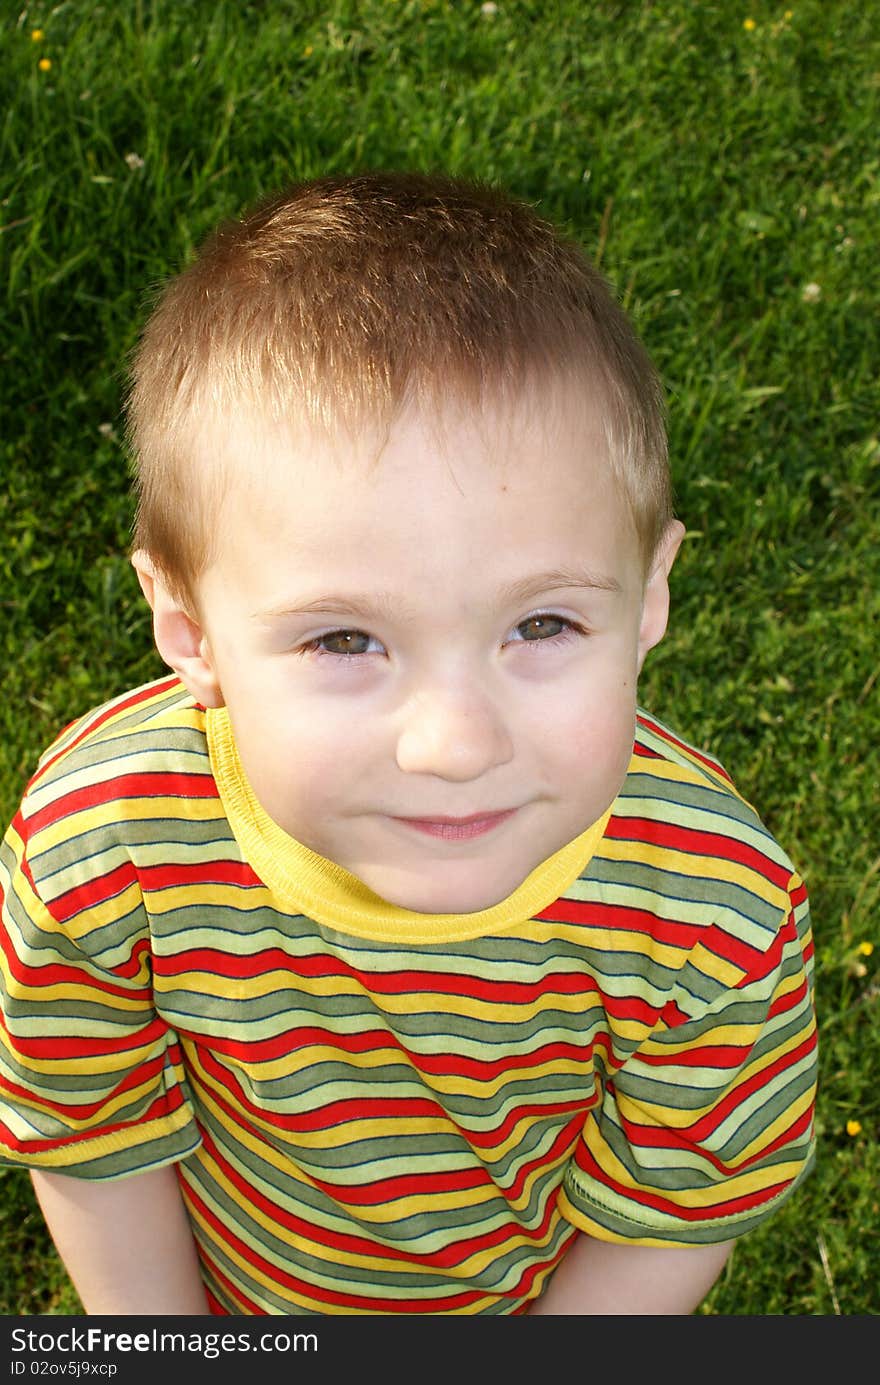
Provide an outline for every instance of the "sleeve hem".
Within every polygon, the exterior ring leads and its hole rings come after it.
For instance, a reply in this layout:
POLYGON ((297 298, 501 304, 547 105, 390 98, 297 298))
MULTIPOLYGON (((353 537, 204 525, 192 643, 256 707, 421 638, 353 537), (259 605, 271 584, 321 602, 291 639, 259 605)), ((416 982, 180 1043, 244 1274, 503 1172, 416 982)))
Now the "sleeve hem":
POLYGON ((0 1164, 67 1174, 73 1177, 96 1180, 121 1178, 176 1162, 191 1155, 201 1144, 201 1135, 190 1114, 184 1110, 176 1117, 164 1117, 143 1124, 55 1144, 48 1148, 11 1150, 7 1148, 0 1151, 0 1164))
POLYGON ((560 1191, 558 1206, 564 1218, 580 1230, 602 1241, 662 1247, 683 1247, 716 1244, 743 1235, 752 1230, 775 1211, 801 1183, 813 1167, 812 1153, 796 1177, 781 1191, 751 1211, 740 1212, 727 1216, 688 1221, 678 1221, 671 1217, 660 1218, 652 1225, 621 1214, 580 1187, 576 1189, 578 1201, 573 1201, 570 1193, 576 1190, 563 1187, 560 1191))

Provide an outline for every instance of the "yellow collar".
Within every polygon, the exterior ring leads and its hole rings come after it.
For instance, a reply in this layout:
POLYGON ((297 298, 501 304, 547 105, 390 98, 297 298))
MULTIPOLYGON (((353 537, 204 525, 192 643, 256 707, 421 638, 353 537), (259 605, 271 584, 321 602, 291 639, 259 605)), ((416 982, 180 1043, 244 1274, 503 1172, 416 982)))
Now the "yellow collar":
POLYGON ((487 909, 467 914, 423 914, 392 905, 368 889, 355 875, 314 852, 285 833, 263 809, 250 786, 240 760, 226 709, 209 709, 205 720, 210 759, 222 803, 232 830, 250 866, 285 907, 339 932, 380 942, 437 943, 463 941, 520 925, 552 904, 581 875, 603 835, 611 810, 584 832, 534 869, 511 895, 487 909))

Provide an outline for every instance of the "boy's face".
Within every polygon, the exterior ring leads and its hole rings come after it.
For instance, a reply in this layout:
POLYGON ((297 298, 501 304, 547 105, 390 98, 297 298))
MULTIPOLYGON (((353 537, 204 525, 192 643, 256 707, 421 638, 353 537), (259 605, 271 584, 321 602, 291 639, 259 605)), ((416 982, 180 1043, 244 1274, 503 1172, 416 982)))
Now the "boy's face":
POLYGON ((438 431, 412 412, 394 424, 383 449, 378 441, 300 441, 264 430, 223 434, 227 459, 249 484, 235 483, 221 513, 217 561, 201 578, 199 625, 189 624, 190 658, 169 646, 160 595, 152 591, 159 647, 202 702, 227 705, 240 755, 254 792, 275 822, 309 848, 347 868, 386 901, 424 913, 469 913, 506 898, 538 864, 583 831, 609 807, 622 784, 632 750, 637 676, 645 653, 665 632, 668 594, 666 579, 682 530, 674 524, 647 583, 627 509, 611 478, 599 427, 571 396, 562 405, 451 416, 438 431))

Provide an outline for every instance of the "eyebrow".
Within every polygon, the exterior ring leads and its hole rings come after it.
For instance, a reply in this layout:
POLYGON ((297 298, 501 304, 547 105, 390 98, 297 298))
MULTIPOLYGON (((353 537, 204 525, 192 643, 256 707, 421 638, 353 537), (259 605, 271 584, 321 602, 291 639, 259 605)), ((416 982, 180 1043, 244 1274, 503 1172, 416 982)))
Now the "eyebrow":
MULTIPOLYGON (((412 609, 391 592, 379 591, 367 596, 351 596, 339 594, 328 594, 300 602, 293 601, 253 615, 252 619, 259 624, 269 624, 284 618, 314 614, 323 614, 364 620, 406 618, 412 615, 412 609)), ((623 588, 615 578, 578 567, 548 570, 519 580, 501 588, 497 598, 499 605, 527 603, 538 596, 559 590, 574 589, 620 594, 623 588)))

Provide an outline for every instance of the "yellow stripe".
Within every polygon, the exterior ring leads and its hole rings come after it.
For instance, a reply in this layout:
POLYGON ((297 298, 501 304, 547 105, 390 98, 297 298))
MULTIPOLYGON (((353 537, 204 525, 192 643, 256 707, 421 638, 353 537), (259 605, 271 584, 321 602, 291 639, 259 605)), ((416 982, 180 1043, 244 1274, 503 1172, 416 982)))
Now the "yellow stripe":
MULTIPOLYGON (((115 994, 111 995, 101 991, 96 997, 96 987, 90 984, 60 983, 45 985, 29 986, 10 976, 8 982, 9 995, 19 1001, 41 1005, 58 1000, 69 1001, 78 1001, 84 1004, 98 1002, 110 1011, 130 1014, 145 1013, 145 1004, 142 997, 121 997, 115 994)), ((64 1020, 53 1016, 51 1033, 64 1032, 64 1020)))
MULTIPOLYGON (((722 881, 736 885, 779 909, 781 914, 787 912, 788 896, 755 870, 738 862, 715 857, 702 857, 684 850, 639 843, 639 863, 651 868, 684 876, 713 882, 722 881)), ((606 838, 602 844, 602 856, 613 861, 632 863, 633 858, 633 843, 626 841, 606 838)))
POLYGON ((628 772, 647 775, 652 779, 678 784, 696 784, 700 787, 716 789, 722 798, 728 795, 736 798, 748 807, 748 802, 723 774, 690 752, 687 747, 675 744, 665 736, 654 732, 645 727, 638 727, 637 735, 644 738, 649 745, 659 742, 663 754, 680 755, 688 762, 685 767, 670 759, 649 760, 634 754, 628 772))

